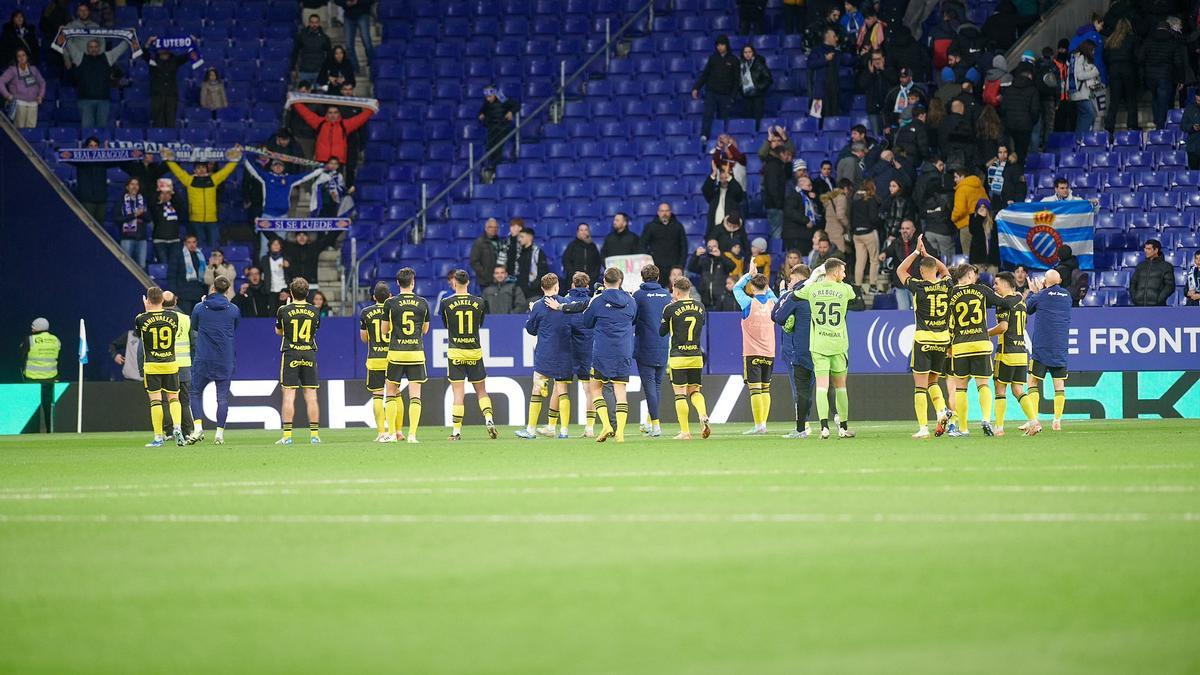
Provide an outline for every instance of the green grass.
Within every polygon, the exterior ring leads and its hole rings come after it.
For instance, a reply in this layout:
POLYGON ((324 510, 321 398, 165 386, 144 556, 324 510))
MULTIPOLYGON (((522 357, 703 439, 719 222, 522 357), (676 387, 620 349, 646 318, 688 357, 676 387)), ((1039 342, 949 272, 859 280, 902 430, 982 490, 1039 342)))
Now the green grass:
POLYGON ((323 446, 276 447, 269 432, 230 432, 228 445, 143 449, 144 433, 0 439, 0 672, 319 673, 335 672, 672 674, 677 673, 1197 673, 1200 661, 1200 421, 1071 422, 1064 433, 911 442, 909 425, 862 425, 855 441, 745 439, 730 425, 705 442, 633 439, 622 446, 581 441, 486 441, 475 427, 460 444, 444 443, 442 429, 426 429, 421 446, 371 445, 369 431, 323 431, 323 446))

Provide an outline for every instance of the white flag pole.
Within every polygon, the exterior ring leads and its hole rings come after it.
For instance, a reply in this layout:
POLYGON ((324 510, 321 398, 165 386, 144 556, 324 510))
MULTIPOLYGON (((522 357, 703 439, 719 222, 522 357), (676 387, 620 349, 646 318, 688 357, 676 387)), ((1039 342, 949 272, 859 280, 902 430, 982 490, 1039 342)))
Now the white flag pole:
POLYGON ((81 317, 79 326, 80 334, 80 352, 78 360, 77 420, 77 434, 82 434, 82 420, 84 373, 84 363, 86 352, 86 332, 84 319, 81 317))

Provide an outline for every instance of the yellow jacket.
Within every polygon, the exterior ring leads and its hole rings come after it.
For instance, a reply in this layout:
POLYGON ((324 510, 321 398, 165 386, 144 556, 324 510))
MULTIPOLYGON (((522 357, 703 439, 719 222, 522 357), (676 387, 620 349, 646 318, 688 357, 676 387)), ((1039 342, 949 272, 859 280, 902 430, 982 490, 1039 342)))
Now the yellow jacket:
POLYGON ((959 182, 954 191, 954 204, 951 218, 957 229, 962 230, 968 227, 971 214, 974 213, 977 204, 980 199, 986 199, 987 195, 983 188, 980 178, 974 175, 968 175, 959 182))
POLYGON ((230 162, 216 172, 204 177, 200 177, 186 173, 175 161, 166 161, 167 166, 172 173, 186 188, 188 202, 189 218, 191 222, 214 223, 218 221, 216 195, 218 186, 225 181, 237 166, 237 162, 230 162))

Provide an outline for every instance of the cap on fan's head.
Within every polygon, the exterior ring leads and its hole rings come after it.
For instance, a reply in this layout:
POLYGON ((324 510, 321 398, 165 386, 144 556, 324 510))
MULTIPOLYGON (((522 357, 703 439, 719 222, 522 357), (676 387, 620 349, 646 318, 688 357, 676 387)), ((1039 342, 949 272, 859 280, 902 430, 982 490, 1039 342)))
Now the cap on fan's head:
POLYGON ((1021 61, 1027 63, 1035 63, 1036 59, 1034 52, 1031 50, 1025 50, 1021 56, 1021 61))

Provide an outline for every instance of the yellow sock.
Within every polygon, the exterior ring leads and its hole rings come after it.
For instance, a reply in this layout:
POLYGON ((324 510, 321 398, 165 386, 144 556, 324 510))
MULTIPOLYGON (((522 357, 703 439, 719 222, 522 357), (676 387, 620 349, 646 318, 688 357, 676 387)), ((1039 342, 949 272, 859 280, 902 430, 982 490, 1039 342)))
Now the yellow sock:
POLYGON ((994 404, 996 427, 1003 427, 1006 414, 1007 404, 1007 395, 996 398, 994 404))
POLYGON ((161 399, 157 401, 152 400, 149 405, 152 424, 152 429, 155 437, 163 437, 163 411, 161 399))
POLYGON ((594 406, 594 401, 593 404, 592 409, 587 411, 586 424, 586 429, 590 431, 593 429, 596 419, 597 415, 594 406))
POLYGON ((485 423, 491 425, 493 422, 493 415, 491 402, 489 396, 483 396, 478 399, 478 404, 481 412, 485 420, 485 423))
POLYGON ((968 396, 965 388, 958 390, 955 394, 955 416, 960 427, 965 427, 968 419, 968 396))
POLYGON ((569 394, 565 394, 559 395, 559 417, 561 433, 567 435, 570 422, 571 402, 569 394))
POLYGON ((689 416, 689 408, 687 399, 685 395, 675 395, 675 407, 680 428, 682 434, 686 435, 690 433, 689 416))
POLYGON ((946 402, 940 386, 936 384, 928 386, 927 391, 930 403, 932 404, 935 411, 939 413, 946 408, 946 402))
POLYGON ((559 405, 561 404, 561 397, 554 397, 551 393, 547 395, 551 402, 547 414, 547 426, 552 429, 556 429, 558 425, 560 413, 559 405))
MULTIPOLYGON (((527 429, 531 430, 535 428, 539 419, 543 402, 543 397, 540 392, 536 392, 531 395, 528 410, 528 414, 527 429)), ((482 402, 481 407, 482 410, 482 402)))
POLYGON ((628 403, 616 403, 616 442, 624 442, 624 433, 627 422, 628 414, 628 403))
POLYGON ((373 396, 372 402, 373 412, 378 434, 382 434, 386 432, 385 413, 385 407, 382 396, 373 396))
POLYGON ((914 389, 914 407, 918 423, 920 427, 928 427, 928 395, 926 390, 918 387, 914 389))
POLYGON ((660 420, 656 419, 650 419, 649 424, 651 428, 657 428, 661 427, 660 420))
POLYGON ((461 404, 452 405, 452 435, 460 435, 465 411, 465 406, 461 404))
POLYGON ((181 405, 179 399, 168 401, 168 409, 172 419, 173 427, 180 427, 182 418, 181 405))
POLYGON ((394 434, 397 430, 394 422, 395 418, 396 410, 398 403, 397 397, 389 397, 384 405, 384 422, 387 430, 394 434))
POLYGON ((1033 421, 1037 419, 1037 412, 1034 395, 1030 394, 1026 394, 1018 399, 1020 405, 1028 420, 1033 421))
POLYGON ((395 407, 392 413, 392 434, 402 434, 404 427, 405 408, 403 399, 397 392, 397 396, 388 403, 394 401, 395 407))
POLYGON ((768 422, 771 404, 771 398, 770 387, 769 383, 764 386, 760 395, 760 409, 761 425, 765 426, 768 422))
POLYGON ((593 406, 598 420, 602 425, 602 429, 606 432, 611 432, 613 429, 608 414, 607 405, 603 397, 599 396, 593 402, 593 406))
POLYGON ((1036 419, 1038 415, 1040 402, 1040 390, 1032 390, 1027 393, 1027 396, 1030 401, 1030 405, 1034 412, 1034 419, 1036 419))
POLYGON ((288 439, 292 438, 293 422, 282 422, 282 434, 283 438, 288 439))
POLYGON ((990 423, 993 411, 994 395, 990 386, 985 385, 977 387, 981 410, 981 420, 990 423))
POLYGON ((761 393, 756 385, 750 391, 750 405, 752 412, 753 421, 756 427, 761 424, 761 393))
POLYGON ((1055 391, 1053 402, 1054 420, 1061 420, 1062 418, 1065 407, 1065 391, 1055 391))
POLYGON ((317 437, 319 434, 319 422, 310 422, 309 425, 310 437, 317 437))
POLYGON ((194 419, 194 430, 198 433, 202 431, 202 420, 198 419, 194 419))
POLYGON ((705 421, 708 417, 705 399, 701 391, 697 391, 691 394, 690 399, 693 406, 696 410, 700 421, 705 421))
POLYGON ((409 403, 409 437, 415 437, 419 426, 422 410, 422 401, 420 397, 414 396, 410 396, 409 403))

